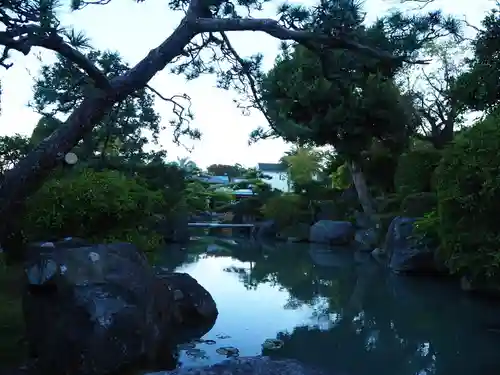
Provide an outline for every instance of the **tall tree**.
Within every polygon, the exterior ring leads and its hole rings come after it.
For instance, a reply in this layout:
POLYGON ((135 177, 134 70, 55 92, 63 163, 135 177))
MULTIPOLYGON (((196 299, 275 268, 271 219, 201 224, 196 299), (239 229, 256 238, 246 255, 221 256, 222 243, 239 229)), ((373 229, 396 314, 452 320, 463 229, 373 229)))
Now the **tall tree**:
POLYGON ((482 21, 482 27, 478 32, 472 44, 473 54, 471 58, 466 59, 467 69, 457 80, 455 87, 455 93, 464 105, 473 110, 490 112, 498 107, 500 103, 500 3, 497 2, 496 7, 490 11, 482 21))
MULTIPOLYGON (((379 60, 368 57, 356 57, 349 51, 327 49, 320 57, 302 46, 284 47, 274 66, 261 81, 261 94, 265 113, 270 120, 271 130, 266 132, 261 128, 254 132, 253 137, 279 136, 289 141, 301 144, 330 145, 346 159, 363 208, 369 214, 373 214, 374 210, 360 166, 363 153, 369 150, 375 139, 379 141, 392 152, 402 152, 416 125, 413 121, 411 103, 400 91, 394 81, 395 76, 402 68, 401 64, 381 64, 379 60)), ((395 54, 417 56, 424 45, 441 36, 457 32, 457 23, 445 18, 438 12, 432 12, 424 16, 405 16, 399 12, 380 19, 373 25, 366 27, 358 5, 346 0, 338 2, 343 10, 336 20, 336 30, 357 39, 368 40, 374 45, 381 46, 395 54)), ((322 21, 312 14, 310 22, 314 25, 322 21)))
POLYGON ((207 167, 207 171, 212 174, 214 175, 221 176, 226 175, 231 178, 243 176, 241 175, 243 174, 245 169, 239 164, 231 165, 218 164, 214 164, 207 167))
POLYGON ((419 68, 414 74, 405 73, 406 82, 404 86, 405 94, 412 99, 416 112, 420 119, 420 125, 416 134, 418 138, 428 141, 436 148, 441 149, 453 139, 454 132, 464 121, 465 108, 453 91, 457 79, 464 70, 464 55, 465 45, 454 40, 447 40, 441 42, 431 43, 424 47, 424 52, 434 60, 432 66, 419 68), (410 77, 417 77, 412 82, 410 77))
MULTIPOLYGON (((114 105, 111 109, 79 143, 76 151, 79 157, 84 160, 99 155, 103 162, 108 155, 113 156, 119 156, 127 160, 140 157, 144 153, 143 148, 149 142, 146 135, 151 134, 153 141, 157 143, 159 134, 162 129, 160 125, 160 119, 154 108, 154 96, 144 88, 114 105)), ((34 99, 31 105, 43 116, 35 130, 33 141, 40 141, 50 135, 63 124, 57 118, 63 116, 67 116, 75 106, 81 105, 90 82, 85 82, 85 76, 82 71, 62 57, 52 65, 46 65, 41 68, 40 77, 35 81, 34 90, 34 99)), ((129 68, 122 60, 118 53, 110 52, 91 51, 85 54, 86 58, 98 67, 106 77, 110 79, 126 72, 129 68)), ((80 38, 74 42, 79 45, 85 43, 84 39, 80 38)), ((193 136, 198 137, 199 133, 193 132, 193 136)))
POLYGON ((323 159, 323 155, 321 152, 310 147, 293 147, 282 159, 284 163, 288 166, 291 181, 296 186, 304 185, 319 177, 322 167, 321 163, 323 159))
MULTIPOLYGON (((1 3, 0 21, 4 29, 0 34, 0 43, 4 48, 0 62, 2 66, 9 67, 9 51, 15 50, 27 55, 35 46, 53 51, 84 73, 86 88, 80 101, 72 110, 62 126, 42 142, 13 168, 6 173, 0 187, 0 217, 7 217, 18 212, 18 204, 38 188, 63 156, 74 147, 116 108, 117 103, 121 103, 145 88, 153 77, 173 61, 177 63, 177 73, 185 72, 192 79, 205 72, 218 72, 222 86, 231 86, 228 82, 236 82, 234 86, 241 82, 251 83, 256 64, 262 59, 258 55, 248 59, 241 58, 231 44, 226 32, 235 31, 260 31, 282 40, 292 40, 305 44, 312 50, 321 51, 328 47, 355 50, 387 62, 407 60, 412 56, 394 56, 390 53, 366 45, 362 39, 352 37, 330 26, 331 20, 336 18, 335 3, 325 2, 314 8, 322 27, 312 28, 307 21, 290 25, 290 21, 304 19, 304 14, 287 8, 280 9, 277 19, 259 18, 249 14, 261 9, 265 0, 250 0, 236 4, 227 0, 208 1, 196 0, 176 0, 169 3, 171 10, 183 12, 184 16, 174 31, 140 61, 136 65, 114 77, 108 77, 99 67, 80 51, 81 46, 76 45, 68 28, 62 28, 56 14, 58 0, 6 0, 1 3), (211 60, 205 60, 203 50, 213 51, 211 60), (219 68, 229 66, 225 71, 219 68)), ((166 98, 171 102, 179 119, 176 123, 179 129, 186 124, 184 106, 176 101, 175 97, 166 98)), ((107 4, 110 0, 78 0, 70 2, 74 11, 90 4, 107 4)))

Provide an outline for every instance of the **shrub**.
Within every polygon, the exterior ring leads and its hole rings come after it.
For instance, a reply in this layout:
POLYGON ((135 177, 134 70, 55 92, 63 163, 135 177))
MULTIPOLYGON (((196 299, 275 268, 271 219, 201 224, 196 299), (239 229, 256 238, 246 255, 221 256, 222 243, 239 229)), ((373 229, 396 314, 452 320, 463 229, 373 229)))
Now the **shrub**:
POLYGON ((491 116, 459 135, 451 145, 445 149, 442 159, 436 171, 436 183, 438 202, 438 211, 440 219, 440 231, 439 236, 441 240, 440 254, 447 262, 452 271, 467 270, 474 276, 497 276, 500 263, 500 223, 497 216, 500 211, 500 160, 498 153, 500 146, 500 116, 491 116))
POLYGON ((423 217, 427 214, 435 210, 437 205, 437 198, 435 193, 429 192, 422 192, 408 195, 403 200, 401 204, 401 211, 404 216, 411 217, 423 217))
POLYGON ((137 226, 136 228, 122 229, 117 229, 106 235, 101 241, 105 243, 120 242, 127 242, 132 243, 142 250, 148 252, 156 250, 164 244, 164 239, 162 235, 149 229, 148 227, 142 226, 137 226))
POLYGON ((309 223, 312 218, 311 212, 308 208, 307 200, 303 199, 300 195, 292 194, 283 194, 283 195, 271 198, 266 202, 262 208, 262 211, 265 218, 274 220, 280 229, 300 223, 309 223))
POLYGON ((401 205, 401 198, 398 196, 400 195, 393 194, 383 197, 376 197, 377 211, 381 214, 395 212, 396 212, 400 209, 401 205))
POLYGON ((418 237, 421 242, 426 242, 430 247, 434 248, 438 248, 440 243, 439 232, 439 226, 440 222, 438 214, 436 209, 428 212, 421 218, 415 221, 414 226, 414 234, 418 237))
POLYGON ((216 211, 223 208, 228 206, 234 199, 234 195, 229 192, 225 191, 216 191, 210 193, 209 197, 211 200, 213 209, 216 211))
POLYGON ((433 173, 441 158, 441 152, 435 149, 429 148, 427 149, 418 149, 402 154, 399 159, 394 178, 394 181, 396 192, 403 196, 414 193, 424 192, 428 192, 432 191, 431 184, 433 173))
POLYGON ((135 179, 128 177, 117 171, 108 170, 97 172, 90 169, 84 169, 59 178, 55 178, 45 183, 40 190, 27 200, 27 212, 23 224, 23 230, 28 240, 40 240, 70 236, 86 238, 92 240, 101 240, 110 234, 119 230, 134 230, 155 212, 160 212, 165 209, 164 201, 161 192, 152 191, 139 183, 135 179))
POLYGON ((348 165, 342 164, 344 165, 339 166, 335 172, 331 175, 333 187, 337 189, 344 190, 348 188, 352 185, 352 180, 350 172, 347 166, 348 165))

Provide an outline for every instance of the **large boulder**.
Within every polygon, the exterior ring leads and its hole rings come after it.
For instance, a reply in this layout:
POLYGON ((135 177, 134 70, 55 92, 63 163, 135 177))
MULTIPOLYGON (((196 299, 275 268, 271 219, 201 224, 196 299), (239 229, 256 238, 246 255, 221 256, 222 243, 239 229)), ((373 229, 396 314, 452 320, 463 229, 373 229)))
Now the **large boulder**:
POLYGON ((347 245, 351 243, 355 233, 355 229, 352 223, 344 221, 321 220, 310 227, 309 240, 310 242, 334 245, 347 245))
POLYGON ((174 303, 175 335, 176 341, 184 341, 190 338, 202 336, 212 328, 218 316, 218 312, 216 304, 209 292, 192 277, 186 273, 166 272, 160 269, 157 269, 156 275, 173 290, 175 305, 174 303))
POLYGON ((414 235, 413 230, 413 225, 416 220, 415 218, 403 217, 397 216, 391 223, 388 230, 385 241, 385 253, 389 260, 389 266, 391 270, 397 273, 440 273, 444 271, 442 267, 438 265, 435 255, 435 249, 430 247, 418 236, 414 235))
POLYGON ((143 359, 162 360, 171 365, 171 358, 166 355, 176 343, 175 335, 182 320, 180 316, 187 308, 180 310, 176 302, 175 290, 180 289, 184 295, 191 293, 179 287, 172 287, 164 277, 158 277, 142 253, 133 244, 119 243, 103 245, 78 246, 72 247, 68 241, 33 245, 25 266, 26 288, 23 299, 23 305, 28 341, 32 354, 38 358, 38 365, 42 373, 53 374, 93 375, 106 374, 118 371, 125 366, 143 359))
POLYGON ((265 357, 241 357, 239 358, 233 358, 214 365, 199 367, 192 367, 180 368, 173 371, 151 374, 154 375, 244 375, 327 375, 319 369, 307 366, 295 360, 289 359, 276 360, 265 357))

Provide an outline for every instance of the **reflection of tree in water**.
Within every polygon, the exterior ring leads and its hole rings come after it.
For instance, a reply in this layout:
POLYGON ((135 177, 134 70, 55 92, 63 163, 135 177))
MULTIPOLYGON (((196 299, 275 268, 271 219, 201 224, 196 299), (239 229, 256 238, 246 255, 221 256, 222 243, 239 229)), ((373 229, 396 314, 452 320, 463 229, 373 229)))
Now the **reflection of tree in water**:
MULTIPOLYGON (((343 267, 320 267, 312 262, 305 245, 283 244, 270 249, 254 251, 247 267, 233 268, 227 271, 239 273, 241 282, 248 288, 254 289, 262 282, 286 289, 291 295, 284 308, 297 309, 307 305, 313 309, 312 326, 295 328, 291 333, 279 333, 277 337, 286 343, 282 349, 264 354, 296 358, 305 362, 319 365, 332 372, 359 375, 367 374, 414 375, 481 374, 495 362, 493 349, 498 343, 491 337, 477 337, 483 334, 471 321, 480 322, 482 317, 470 317, 470 309, 465 306, 461 309, 456 295, 446 299, 447 289, 432 283, 426 286, 421 280, 389 277, 371 262, 347 264, 343 267), (469 356, 472 360, 466 360, 463 356, 469 356), (487 342, 482 345, 476 345, 480 342, 487 342)), ((232 256, 243 262, 236 252, 232 256)))

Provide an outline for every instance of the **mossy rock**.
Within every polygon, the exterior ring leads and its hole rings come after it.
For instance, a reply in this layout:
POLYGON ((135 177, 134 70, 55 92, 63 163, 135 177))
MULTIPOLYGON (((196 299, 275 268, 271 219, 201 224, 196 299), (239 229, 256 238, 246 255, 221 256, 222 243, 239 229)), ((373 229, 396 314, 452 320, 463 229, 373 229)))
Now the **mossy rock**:
POLYGON ((435 193, 427 192, 423 192, 419 193, 411 194, 404 198, 401 204, 401 211, 403 216, 412 217, 423 217, 427 214, 435 210, 437 206, 437 197, 435 193))

